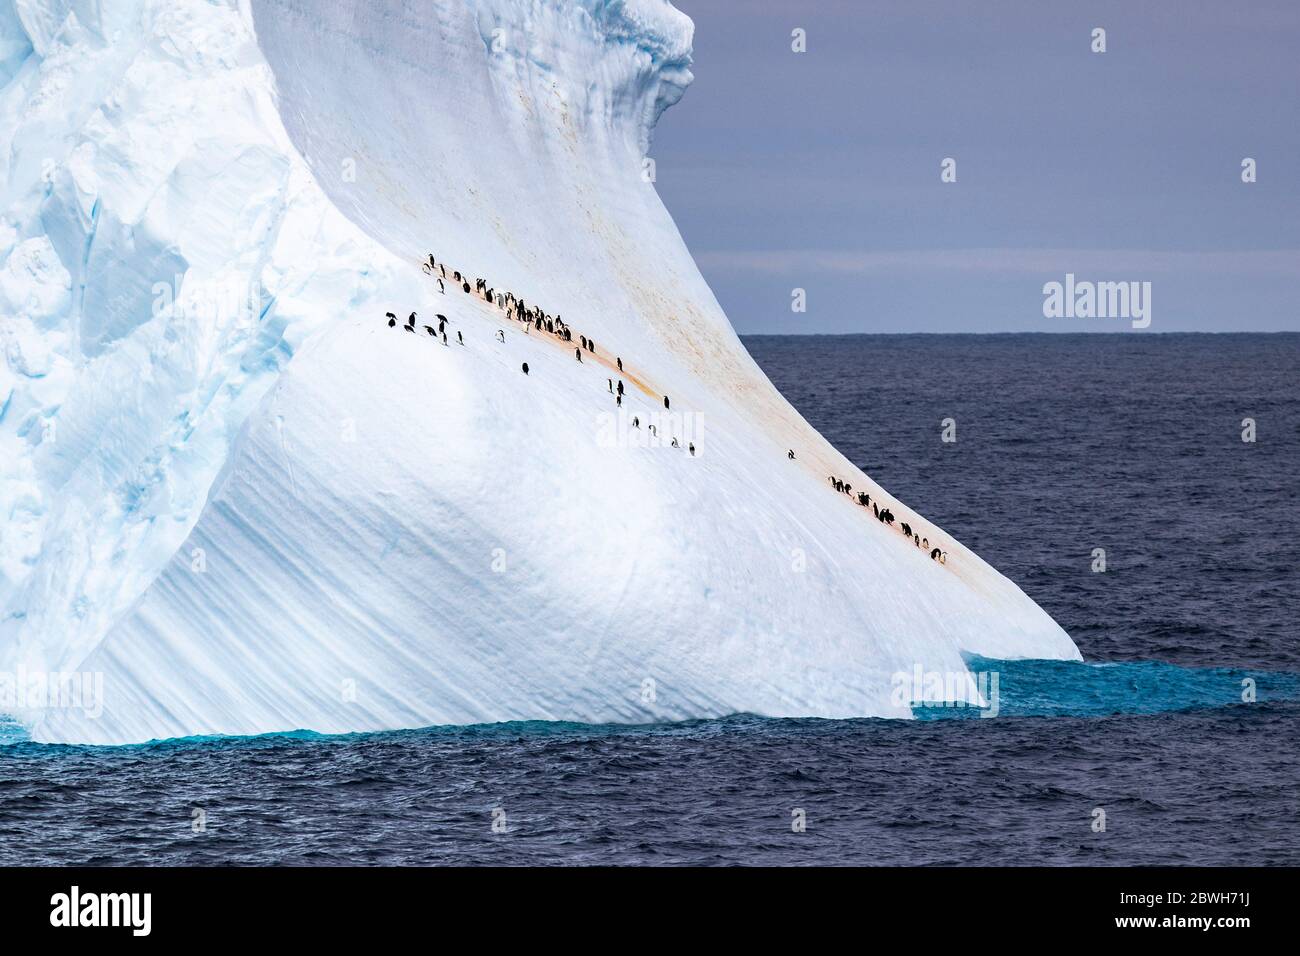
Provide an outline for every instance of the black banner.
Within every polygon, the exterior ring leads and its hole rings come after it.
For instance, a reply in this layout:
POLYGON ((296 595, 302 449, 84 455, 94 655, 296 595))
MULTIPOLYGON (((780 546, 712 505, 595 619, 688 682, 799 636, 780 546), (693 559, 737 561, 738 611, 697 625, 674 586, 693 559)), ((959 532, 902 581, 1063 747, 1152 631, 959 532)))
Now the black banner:
POLYGON ((846 931, 861 940, 896 938, 904 945, 951 945, 973 933, 984 941, 1051 938, 1069 942, 1096 937, 1184 940, 1194 934, 1228 945, 1261 929, 1279 931, 1297 874, 1292 869, 1041 869, 556 869, 243 869, 28 869, 0 870, 5 885, 0 905, 9 939, 76 937, 80 943, 113 938, 119 942, 217 943, 249 940, 331 944, 459 926, 492 934, 506 928, 550 927, 546 935, 582 935, 615 919, 637 938, 670 940, 677 927, 725 925, 731 933, 846 931))

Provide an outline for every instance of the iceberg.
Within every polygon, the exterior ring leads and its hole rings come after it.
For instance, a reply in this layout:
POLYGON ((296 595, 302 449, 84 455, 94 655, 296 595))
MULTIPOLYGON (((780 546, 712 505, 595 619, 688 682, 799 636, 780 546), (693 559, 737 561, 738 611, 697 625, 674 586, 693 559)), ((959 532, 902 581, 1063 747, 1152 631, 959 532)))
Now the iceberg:
POLYGON ((964 671, 967 657, 1079 660, 1071 638, 1012 582, 863 474, 798 415, 745 352, 655 192, 649 155, 655 123, 689 86, 693 24, 665 0, 350 0, 0 0, 0 673, 102 675, 103 699, 92 709, 47 702, 15 712, 36 741, 117 744, 169 737, 307 730, 333 733, 526 719, 632 723, 752 713, 777 716, 912 716, 890 694, 895 673, 964 671), (520 321, 519 300, 572 330, 573 340, 520 321), (896 520, 878 521, 860 494, 896 520))

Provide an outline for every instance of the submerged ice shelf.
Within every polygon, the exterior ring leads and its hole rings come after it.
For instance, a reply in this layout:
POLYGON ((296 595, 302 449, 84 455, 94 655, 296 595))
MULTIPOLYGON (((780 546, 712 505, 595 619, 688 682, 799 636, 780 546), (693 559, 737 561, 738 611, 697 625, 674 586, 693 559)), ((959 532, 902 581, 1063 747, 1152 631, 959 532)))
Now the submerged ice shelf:
POLYGON ((335 732, 505 720, 654 721, 750 712, 778 716, 911 716, 891 700, 890 675, 914 668, 962 670, 964 656, 1078 659, 1071 639, 1009 580, 870 481, 805 423, 745 353, 641 168, 656 120, 689 84, 691 21, 661 0, 440 0, 419 17, 400 3, 0 0, 0 183, 0 310, 5 358, 0 376, 0 670, 86 671, 104 675, 103 714, 54 707, 19 714, 37 740, 118 743, 161 737, 306 729, 335 732), (479 296, 439 288, 419 267, 430 252, 565 319, 629 365, 624 407, 607 391, 611 370, 508 322, 479 296), (830 473, 846 478, 949 550, 941 566, 827 484, 830 473), (661 412, 664 393, 699 452, 646 443, 628 424, 661 412), (447 316, 452 344, 386 327, 386 312, 447 316))

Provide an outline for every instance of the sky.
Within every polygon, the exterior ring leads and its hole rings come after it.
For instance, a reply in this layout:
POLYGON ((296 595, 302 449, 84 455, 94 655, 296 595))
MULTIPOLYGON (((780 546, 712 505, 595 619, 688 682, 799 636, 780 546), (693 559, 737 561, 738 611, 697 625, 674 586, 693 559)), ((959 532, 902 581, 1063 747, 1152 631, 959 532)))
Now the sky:
POLYGON ((744 333, 1300 331, 1300 4, 1294 0, 1118 2, 896 0, 674 0, 695 21, 694 83, 660 121, 652 147, 658 191, 737 331, 744 333), (1132 316, 1045 316, 1045 283, 1065 283, 1068 272, 1079 282, 1149 282, 1149 326, 1135 330, 1132 316), (806 53, 792 51, 794 29, 806 31, 806 53), (943 160, 955 160, 955 182, 941 181, 943 160), (1246 158, 1255 160, 1255 183, 1241 181, 1246 158), (1105 52, 1093 52, 1095 28, 1105 29, 1105 52), (794 289, 804 289, 805 311, 795 311, 794 289))

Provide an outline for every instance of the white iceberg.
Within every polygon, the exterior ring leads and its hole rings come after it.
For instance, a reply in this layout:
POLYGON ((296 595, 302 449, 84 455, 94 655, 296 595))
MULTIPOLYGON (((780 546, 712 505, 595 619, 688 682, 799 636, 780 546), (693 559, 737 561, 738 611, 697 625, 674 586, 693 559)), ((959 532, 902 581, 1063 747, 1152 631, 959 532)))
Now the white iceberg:
POLYGON ((894 673, 962 671, 964 656, 1078 659, 1071 639, 1009 580, 869 480, 797 415, 744 351, 657 196, 645 162, 655 121, 688 86, 692 23, 663 0, 437 0, 418 16, 410 4, 332 0, 0 0, 0 673, 102 674, 103 705, 16 707, 35 740, 96 743, 306 729, 341 732, 519 719, 633 722, 729 715, 909 716, 890 696, 894 673), (556 315, 597 345, 578 365, 571 344, 524 327, 484 299, 422 270, 428 254, 556 315), (898 516, 890 528, 827 480, 840 476, 898 516), (947 552, 941 565, 898 530, 903 521, 947 552), (415 311, 417 333, 387 327, 384 314, 415 311), (449 345, 420 328, 440 312, 448 318, 449 345), (619 408, 608 380, 628 386, 619 408))

